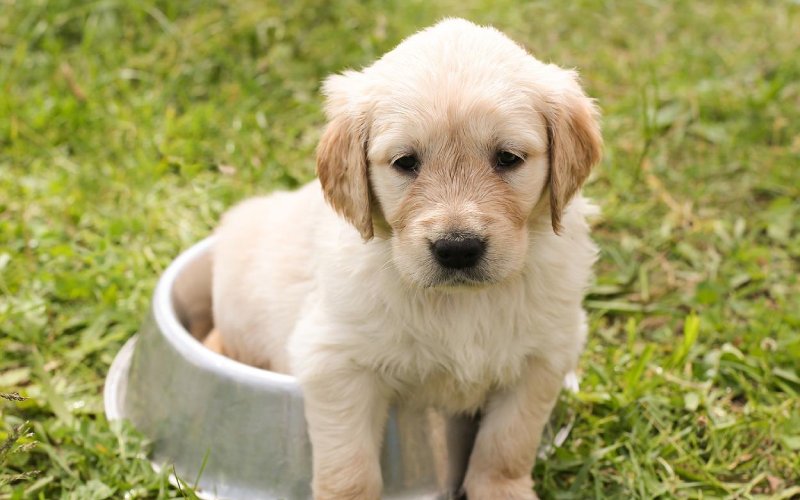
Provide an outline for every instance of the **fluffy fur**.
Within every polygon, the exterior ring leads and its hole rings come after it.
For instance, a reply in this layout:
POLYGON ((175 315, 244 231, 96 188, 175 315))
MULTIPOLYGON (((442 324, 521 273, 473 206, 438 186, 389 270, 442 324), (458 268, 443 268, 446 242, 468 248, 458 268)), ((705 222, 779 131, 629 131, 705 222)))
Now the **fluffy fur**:
POLYGON ((455 415, 481 413, 481 424, 463 485, 470 500, 535 498, 530 475, 542 431, 566 374, 575 368, 586 334, 582 299, 596 254, 585 218, 594 208, 577 194, 592 167, 600 158, 601 141, 594 104, 582 91, 573 72, 540 62, 498 31, 461 20, 446 20, 409 38, 368 68, 330 77, 324 84, 329 122, 318 149, 318 180, 297 191, 246 201, 226 214, 219 228, 214 253, 214 347, 243 362, 297 376, 303 388, 314 459, 314 498, 375 499, 381 492, 379 453, 387 409, 392 402, 436 407, 455 415), (437 263, 430 246, 438 239, 467 233, 487 242, 487 252, 473 269, 447 269, 437 263), (496 166, 499 151, 509 151, 523 160, 511 169, 496 166), (404 172, 392 163, 410 154, 419 160, 417 172, 404 172))

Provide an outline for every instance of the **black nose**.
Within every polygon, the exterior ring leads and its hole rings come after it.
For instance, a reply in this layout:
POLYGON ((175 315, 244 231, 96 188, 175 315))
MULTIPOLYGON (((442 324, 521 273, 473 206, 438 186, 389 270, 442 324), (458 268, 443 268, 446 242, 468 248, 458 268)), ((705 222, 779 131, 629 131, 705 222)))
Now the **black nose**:
POLYGON ((460 269, 472 267, 476 265, 485 252, 486 248, 485 242, 475 237, 469 237, 467 238, 447 238, 439 239, 431 245, 432 251, 436 259, 443 267, 455 269, 460 269))

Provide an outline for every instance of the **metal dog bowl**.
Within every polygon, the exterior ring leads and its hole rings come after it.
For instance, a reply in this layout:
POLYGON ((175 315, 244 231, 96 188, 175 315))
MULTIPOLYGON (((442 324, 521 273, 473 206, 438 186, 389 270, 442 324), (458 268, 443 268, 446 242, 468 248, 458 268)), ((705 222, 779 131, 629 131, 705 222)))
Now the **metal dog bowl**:
MULTIPOLYGON (((152 461, 156 467, 166 466, 189 485, 196 482, 202 498, 249 499, 310 499, 311 449, 306 428, 301 389, 293 377, 248 366, 206 349, 199 340, 211 329, 211 248, 213 241, 209 237, 184 252, 168 267, 157 285, 150 313, 138 335, 130 340, 117 355, 108 374, 104 393, 106 417, 110 420, 128 418, 152 443, 152 461)), ((478 422, 472 419, 448 420, 432 412, 395 408, 391 413, 384 440, 381 463, 384 482, 384 499, 441 499, 455 497, 462 481, 478 422)), ((556 446, 565 436, 563 427, 555 439, 556 446)), ((552 449, 552 434, 543 440, 552 449)))

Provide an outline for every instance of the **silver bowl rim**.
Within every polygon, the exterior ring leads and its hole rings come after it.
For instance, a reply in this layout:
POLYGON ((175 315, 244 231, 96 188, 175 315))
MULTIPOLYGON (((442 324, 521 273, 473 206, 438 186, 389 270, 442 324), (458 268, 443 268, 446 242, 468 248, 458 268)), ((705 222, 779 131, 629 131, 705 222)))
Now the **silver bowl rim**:
MULTIPOLYGON (((266 385, 302 396, 299 384, 294 376, 269 371, 246 365, 208 349, 191 334, 179 321, 172 299, 172 290, 177 278, 191 261, 212 250, 214 237, 210 236, 192 245, 171 262, 159 279, 151 303, 151 313, 159 333, 172 345, 184 360, 218 376, 228 378, 244 384, 266 385)), ((107 374, 103 391, 104 411, 107 421, 112 422, 127 418, 122 399, 126 391, 130 367, 139 335, 137 334, 127 340, 115 356, 107 374)), ((215 500, 219 497, 205 491, 199 490, 195 492, 200 499, 215 500)), ((160 472, 165 465, 149 459, 150 464, 156 472, 160 472)), ((178 486, 178 478, 170 471, 169 480, 173 485, 178 486)))
POLYGON ((179 321, 172 299, 172 292, 176 279, 191 261, 212 250, 214 236, 210 236, 196 243, 181 253, 164 271, 156 286, 151 305, 153 317, 159 331, 186 361, 218 376, 228 378, 247 385, 270 386, 300 395, 301 391, 299 384, 294 376, 278 373, 247 365, 215 352, 205 346, 193 336, 179 321))

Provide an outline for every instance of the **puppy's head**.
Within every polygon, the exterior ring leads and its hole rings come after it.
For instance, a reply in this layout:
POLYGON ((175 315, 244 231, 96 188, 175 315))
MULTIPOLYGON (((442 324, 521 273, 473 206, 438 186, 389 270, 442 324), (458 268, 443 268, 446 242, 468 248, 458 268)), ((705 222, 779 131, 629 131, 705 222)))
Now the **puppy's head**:
POLYGON ((327 201, 368 240, 375 235, 392 240, 393 262, 407 280, 422 287, 478 285, 500 281, 523 268, 532 220, 548 216, 554 231, 559 232, 562 212, 600 157, 602 143, 593 103, 581 90, 575 73, 539 61, 498 31, 461 20, 446 20, 409 38, 370 67, 329 77, 324 84, 329 122, 318 149, 318 172, 327 201))

